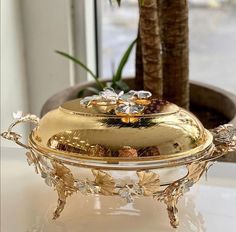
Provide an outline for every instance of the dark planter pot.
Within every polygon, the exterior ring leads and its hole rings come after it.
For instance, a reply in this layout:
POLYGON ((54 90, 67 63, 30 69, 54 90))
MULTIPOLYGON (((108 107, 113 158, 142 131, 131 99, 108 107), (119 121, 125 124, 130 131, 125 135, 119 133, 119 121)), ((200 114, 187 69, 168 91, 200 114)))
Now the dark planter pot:
MULTIPOLYGON (((219 125, 227 123, 233 123, 236 127, 236 96, 224 90, 208 85, 196 82, 191 82, 190 87, 190 109, 202 122, 206 128, 213 128, 219 125)), ((49 111, 55 109, 65 102, 76 98, 79 91, 84 88, 90 86, 95 86, 95 82, 87 82, 85 83, 76 85, 63 90, 57 93, 48 99, 43 106, 41 113, 41 117, 49 111)), ((234 152, 221 159, 225 161, 236 162, 236 152, 234 152)), ((127 84, 132 88, 130 89, 135 89, 134 80, 133 78, 126 79, 127 84)), ((88 92, 84 94, 89 94, 88 92)), ((106 80, 103 81, 106 82, 106 80)))

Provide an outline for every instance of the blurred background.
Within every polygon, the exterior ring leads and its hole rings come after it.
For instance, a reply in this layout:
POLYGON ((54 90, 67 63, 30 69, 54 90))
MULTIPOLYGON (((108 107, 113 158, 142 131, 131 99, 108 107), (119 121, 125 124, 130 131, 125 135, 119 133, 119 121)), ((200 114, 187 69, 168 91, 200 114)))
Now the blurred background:
MULTIPOLYGON (((59 91, 75 84, 92 79, 88 74, 64 58, 55 53, 55 50, 64 51, 77 57, 103 78, 110 77, 120 58, 130 43, 137 36, 138 16, 137 0, 123 0, 120 8, 115 1, 101 0, 1 0, 1 130, 6 129, 12 120, 12 112, 19 110, 39 115, 43 105, 48 98, 59 91)), ((190 32, 190 79, 219 87, 231 92, 236 93, 236 14, 236 0, 190 0, 190 18, 189 22, 190 32)), ((134 55, 133 53, 124 71, 124 76, 134 76, 134 55)), ((22 134, 26 133, 26 128, 18 128, 22 134)), ((5 141, 1 141, 7 146, 12 144, 5 141)))

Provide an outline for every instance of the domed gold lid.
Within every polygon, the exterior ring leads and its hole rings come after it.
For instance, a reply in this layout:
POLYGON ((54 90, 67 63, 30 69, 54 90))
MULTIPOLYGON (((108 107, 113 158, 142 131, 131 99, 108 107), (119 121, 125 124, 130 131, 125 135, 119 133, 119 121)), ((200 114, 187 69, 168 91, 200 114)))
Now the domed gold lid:
POLYGON ((125 94, 121 92, 117 94, 113 89, 107 88, 98 95, 70 101, 65 103, 57 109, 46 114, 40 121, 38 127, 34 129, 30 137, 30 141, 33 146, 44 152, 54 153, 68 157, 97 160, 105 160, 113 162, 115 160, 124 160, 128 161, 172 159, 176 157, 187 157, 198 153, 202 151, 212 144, 212 136, 202 125, 198 119, 191 113, 169 102, 152 98, 150 92, 144 91, 131 91, 125 94))

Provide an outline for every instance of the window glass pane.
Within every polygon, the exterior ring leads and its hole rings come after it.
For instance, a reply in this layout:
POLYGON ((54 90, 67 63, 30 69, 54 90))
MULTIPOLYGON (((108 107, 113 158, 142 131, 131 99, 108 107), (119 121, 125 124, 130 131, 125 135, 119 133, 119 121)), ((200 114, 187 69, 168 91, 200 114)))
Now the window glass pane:
MULTIPOLYGON (((102 77, 110 77, 112 74, 112 69, 116 68, 123 54, 126 50, 131 42, 137 37, 138 17, 139 17, 138 4, 138 0, 126 0, 122 1, 121 7, 117 7, 116 1, 112 1, 112 5, 107 1, 101 0, 102 6, 102 50, 103 68, 102 66, 103 73, 102 77)), ((134 76, 134 60, 135 48, 133 51, 127 64, 124 71, 124 76, 134 76)))
MULTIPOLYGON (((190 30, 190 78, 196 80, 215 85, 236 92, 236 44, 236 0, 230 0, 226 1, 220 0, 190 0, 189 24, 190 30)), ((138 9, 137 0, 123 0, 120 9, 114 0, 112 7, 108 1, 101 1, 102 7, 102 52, 103 66, 102 68, 104 77, 110 77, 112 73, 112 67, 116 66, 125 50, 137 34, 138 18, 138 9)), ((134 76, 134 50, 124 71, 124 76, 134 76)))

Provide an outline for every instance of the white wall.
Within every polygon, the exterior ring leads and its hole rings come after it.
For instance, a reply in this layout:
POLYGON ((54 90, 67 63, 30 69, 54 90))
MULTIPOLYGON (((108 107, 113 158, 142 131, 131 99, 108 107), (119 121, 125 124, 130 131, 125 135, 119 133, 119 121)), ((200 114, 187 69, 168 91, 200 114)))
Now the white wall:
MULTIPOLYGON (((1 132, 11 123, 12 119, 12 113, 20 109, 28 113, 29 107, 27 85, 24 50, 22 29, 20 9, 19 1, 11 0, 2 0, 1 3, 1 132)), ((12 145, 9 141, 1 140, 3 146, 7 146, 12 145)), ((20 127, 19 130, 20 133, 26 133, 26 127, 20 127)))
POLYGON ((73 68, 65 58, 55 53, 55 50, 59 50, 72 53, 72 48, 73 42, 72 38, 71 11, 71 4, 69 0, 21 0, 22 13, 24 34, 25 38, 24 37, 26 60, 26 71, 28 79, 30 100, 29 105, 30 111, 38 115, 43 104, 50 96, 62 89, 74 84, 73 68))
MULTIPOLYGON (((88 64, 91 69, 95 70, 94 21, 93 0, 1 0, 1 63, 2 67, 1 72, 1 131, 5 130, 9 125, 12 120, 12 112, 20 110, 38 115, 45 101, 55 93, 67 87, 76 83, 87 79, 87 74, 74 66, 74 64, 63 57, 55 53, 55 50, 60 50, 75 55, 88 64)), ((26 139, 27 135, 27 127, 19 127, 19 131, 26 139)), ((7 141, 1 140, 3 146, 14 144, 7 141)))
MULTIPOLYGON (((74 44, 74 52, 77 58, 84 63, 96 74, 96 54, 95 39, 96 41, 95 34, 95 21, 94 0, 73 0, 72 3, 74 15, 73 13, 74 44)), ((75 82, 79 82, 94 79, 87 72, 82 69, 77 65, 75 70, 76 72, 75 78, 75 82)))
MULTIPOLYGON (((39 115, 41 107, 48 97, 62 89, 74 84, 74 66, 64 58, 53 52, 56 50, 61 50, 67 52, 72 53, 73 47, 71 13, 71 2, 63 0, 1 0, 1 7, 1 80, 1 131, 5 130, 12 121, 12 113, 19 110, 39 115)), ((28 133, 27 126, 23 125, 16 129, 26 138, 28 133)), ((2 146, 13 146, 14 144, 8 141, 1 139, 2 146)))

